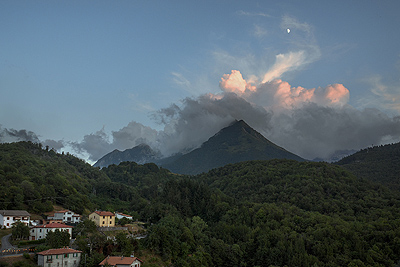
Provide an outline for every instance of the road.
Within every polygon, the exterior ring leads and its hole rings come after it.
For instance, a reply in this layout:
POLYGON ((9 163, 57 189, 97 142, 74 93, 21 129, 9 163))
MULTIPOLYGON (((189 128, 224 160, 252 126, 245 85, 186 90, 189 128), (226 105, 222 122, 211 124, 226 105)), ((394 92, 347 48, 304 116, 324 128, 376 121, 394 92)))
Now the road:
POLYGON ((23 249, 15 247, 9 242, 9 238, 11 237, 11 234, 10 234, 3 237, 2 236, 1 243, 2 241, 0 252, 0 257, 4 257, 13 256, 23 255, 25 253, 32 253, 32 250, 30 249, 23 249))
POLYGON ((10 236, 11 238, 11 234, 7 235, 3 237, 2 236, 1 243, 1 251, 7 250, 9 249, 13 249, 15 248, 9 241, 10 236))

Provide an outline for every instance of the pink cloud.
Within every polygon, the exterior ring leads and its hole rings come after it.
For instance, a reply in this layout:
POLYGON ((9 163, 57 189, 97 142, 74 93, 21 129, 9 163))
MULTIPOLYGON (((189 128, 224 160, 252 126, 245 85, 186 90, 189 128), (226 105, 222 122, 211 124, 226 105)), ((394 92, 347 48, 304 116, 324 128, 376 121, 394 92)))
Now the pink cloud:
POLYGON ((308 89, 301 87, 291 87, 289 83, 278 79, 267 84, 271 85, 271 88, 275 88, 274 101, 276 103, 283 107, 288 108, 296 106, 299 106, 299 104, 312 101, 314 95, 315 89, 308 89))
POLYGON ((341 84, 332 84, 334 85, 329 85, 324 89, 325 93, 325 99, 331 102, 329 103, 331 104, 338 104, 342 105, 347 103, 349 99, 349 90, 346 88, 341 84))
POLYGON ((234 93, 252 103, 268 109, 289 109, 301 107, 304 103, 315 103, 321 106, 342 106, 348 103, 349 97, 349 91, 343 84, 334 84, 322 87, 308 89, 300 86, 296 87, 292 86, 287 82, 280 79, 276 79, 255 85, 251 82, 245 80, 239 70, 232 70, 230 74, 224 74, 220 82, 220 88, 226 93, 234 93))
POLYGON ((308 61, 305 54, 305 51, 300 51, 296 52, 290 52, 286 54, 280 54, 276 55, 276 60, 274 64, 263 77, 263 82, 268 82, 281 77, 283 73, 294 70, 307 63, 308 63, 308 61))
POLYGON ((233 70, 232 69, 231 74, 224 74, 219 84, 221 89, 225 92, 232 92, 238 94, 236 95, 241 95, 245 93, 247 91, 255 91, 257 87, 253 85, 245 80, 239 70, 233 70))

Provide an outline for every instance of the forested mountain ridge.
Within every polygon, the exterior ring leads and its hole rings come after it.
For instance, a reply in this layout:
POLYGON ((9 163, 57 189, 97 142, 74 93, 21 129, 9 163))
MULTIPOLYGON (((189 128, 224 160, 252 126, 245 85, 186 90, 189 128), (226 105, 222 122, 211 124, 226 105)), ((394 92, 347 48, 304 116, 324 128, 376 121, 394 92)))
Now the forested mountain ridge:
MULTIPOLYGON (((41 144, 28 142, 0 144, 0 209, 25 209, 31 212, 40 213, 53 210, 53 204, 57 204, 81 214, 85 211, 91 211, 98 209, 123 210, 137 204, 141 199, 138 192, 142 187, 145 189, 159 183, 158 178, 160 170, 155 164, 139 165, 135 163, 130 164, 130 170, 140 173, 141 186, 119 182, 117 175, 114 181, 108 177, 107 173, 111 171, 115 165, 111 165, 110 169, 100 170, 70 154, 60 154, 48 148, 43 148, 41 144)), ((164 170, 160 179, 168 178, 169 171, 164 170)), ((119 171, 123 169, 121 164, 119 171)))
POLYGON ((92 189, 92 181, 109 180, 109 178, 83 161, 71 155, 61 155, 48 148, 42 148, 41 144, 36 144, 29 142, 20 142, 16 143, 8 143, 0 144, 0 209, 25 209, 36 212, 52 211, 54 202, 60 204, 82 213, 84 208, 92 208, 88 196, 92 189))
MULTIPOLYGON (((227 195, 241 202, 266 203, 286 203, 296 206, 301 209, 322 214, 336 214, 343 217, 352 216, 367 218, 379 218, 380 214, 371 214, 375 208, 392 210, 394 205, 400 205, 400 198, 397 193, 380 184, 376 184, 365 179, 360 179, 351 173, 338 166, 321 162, 300 162, 292 160, 271 160, 269 161, 251 161, 228 165, 198 176, 197 179, 206 183, 212 188, 217 188, 227 195)), ((393 218, 400 217, 399 209, 394 209, 392 214, 393 218)))
POLYGON ((205 266, 393 266, 400 261, 400 197, 397 191, 393 191, 386 187, 357 177, 338 166, 321 162, 299 162, 291 160, 271 160, 267 161, 253 161, 230 164, 190 178, 168 181, 159 197, 159 202, 176 209, 175 213, 170 213, 153 226, 146 242, 165 258, 171 259, 178 266, 186 266, 182 262, 191 262, 192 258, 185 255, 196 255, 196 259, 205 266))
POLYGON ((342 159, 336 163, 346 169, 349 170, 359 177, 367 178, 372 181, 378 182, 400 191, 400 142, 395 144, 390 144, 372 147, 363 149, 353 154, 342 159))

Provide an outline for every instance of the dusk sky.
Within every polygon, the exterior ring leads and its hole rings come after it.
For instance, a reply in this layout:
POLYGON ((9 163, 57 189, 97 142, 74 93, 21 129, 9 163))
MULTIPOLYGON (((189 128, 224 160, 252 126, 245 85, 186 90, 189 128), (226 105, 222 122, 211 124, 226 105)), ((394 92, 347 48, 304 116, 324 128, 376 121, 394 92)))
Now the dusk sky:
POLYGON ((242 119, 273 142, 306 159, 327 158, 338 150, 358 150, 369 146, 400 142, 400 1, 164 1, 43 1, 1 0, 0 6, 0 143, 24 140, 39 141, 61 151, 68 151, 92 163, 114 149, 124 150, 145 142, 165 155, 196 147, 234 120, 242 119))

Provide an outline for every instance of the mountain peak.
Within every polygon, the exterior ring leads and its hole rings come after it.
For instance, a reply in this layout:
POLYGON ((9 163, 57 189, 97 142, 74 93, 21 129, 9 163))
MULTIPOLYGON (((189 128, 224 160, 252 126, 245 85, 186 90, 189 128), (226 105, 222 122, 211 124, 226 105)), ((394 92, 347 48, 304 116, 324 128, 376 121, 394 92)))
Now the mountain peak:
POLYGON ((194 150, 182 156, 173 162, 164 166, 174 172, 184 174, 195 174, 207 171, 213 168, 220 167, 230 163, 252 160, 265 160, 278 158, 281 159, 292 159, 300 161, 305 161, 301 157, 289 152, 273 143, 267 139, 258 132, 252 128, 243 120, 236 120, 228 126, 222 129, 216 134, 203 143, 201 147, 194 150))
POLYGON ((139 164, 142 164, 150 162, 154 162, 160 155, 152 149, 149 145, 143 143, 132 148, 122 151, 122 152, 116 149, 99 159, 93 166, 98 167, 106 167, 112 164, 118 164, 124 161, 133 161, 139 164))

